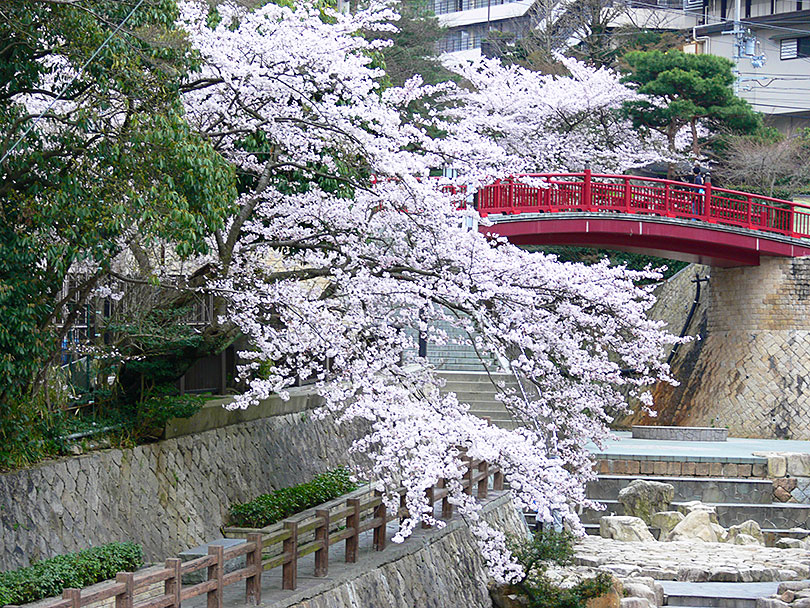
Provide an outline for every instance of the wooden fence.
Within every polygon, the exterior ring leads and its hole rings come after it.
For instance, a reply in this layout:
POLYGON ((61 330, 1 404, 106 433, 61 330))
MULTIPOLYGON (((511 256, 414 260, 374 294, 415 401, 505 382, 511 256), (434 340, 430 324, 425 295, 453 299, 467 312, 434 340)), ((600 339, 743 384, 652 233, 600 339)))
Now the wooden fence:
MULTIPOLYGON (((265 571, 282 566, 282 589, 293 590, 297 588, 298 560, 314 552, 314 577, 327 576, 329 567, 329 548, 340 541, 345 543, 344 561, 351 563, 357 561, 360 534, 373 529, 373 546, 377 552, 386 548, 386 526, 389 521, 409 515, 405 503, 404 488, 400 488, 400 506, 396 514, 389 514, 379 493, 363 488, 343 497, 262 529, 227 528, 227 535, 245 538, 247 542, 226 549, 219 545, 208 545, 208 555, 186 562, 176 558, 167 559, 164 565, 152 567, 134 573, 120 572, 114 580, 83 589, 64 589, 62 598, 39 603, 37 608, 82 608, 114 601, 115 608, 179 608, 182 601, 205 594, 207 598, 207 608, 221 608, 223 604, 223 591, 226 586, 245 580, 246 603, 261 603, 261 575, 265 571), (182 576, 206 569, 207 580, 193 585, 182 585, 182 576), (245 566, 231 572, 225 573, 226 562, 246 555, 245 566), (157 586, 159 591, 146 593, 157 586)), ((461 485, 466 494, 476 493, 479 499, 487 498, 490 476, 493 490, 503 490, 503 472, 484 461, 467 460, 468 468, 461 485)), ((453 505, 449 502, 444 480, 426 491, 431 507, 441 500, 441 518, 447 520, 453 518, 453 505)))

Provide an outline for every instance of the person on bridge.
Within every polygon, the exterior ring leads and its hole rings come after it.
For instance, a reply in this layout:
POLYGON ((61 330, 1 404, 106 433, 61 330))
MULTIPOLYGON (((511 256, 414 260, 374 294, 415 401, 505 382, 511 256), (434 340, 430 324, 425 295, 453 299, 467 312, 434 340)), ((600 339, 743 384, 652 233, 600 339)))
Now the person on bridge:
MULTIPOLYGON (((701 203, 704 190, 702 187, 696 187, 695 190, 697 194, 693 197, 692 204, 692 211, 693 215, 699 215, 702 211, 702 207, 701 203)), ((697 186, 704 186, 704 178, 702 174, 702 171, 699 165, 695 165, 693 172, 694 173, 693 182, 697 186)))

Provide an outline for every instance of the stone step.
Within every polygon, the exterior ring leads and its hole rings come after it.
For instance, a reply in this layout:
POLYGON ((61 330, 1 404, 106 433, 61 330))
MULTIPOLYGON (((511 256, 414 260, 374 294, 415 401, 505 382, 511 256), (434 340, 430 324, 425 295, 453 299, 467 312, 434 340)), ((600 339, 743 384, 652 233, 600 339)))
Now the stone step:
MULTIPOLYGON (((755 520, 763 529, 787 530, 791 528, 799 528, 810 529, 810 505, 793 503, 754 504, 736 503, 705 503, 715 507, 719 524, 726 528, 734 525, 738 525, 748 520, 755 520)), ((623 506, 616 500, 599 500, 606 507, 602 512, 591 509, 585 509, 580 516, 582 523, 597 524, 602 516, 611 514, 620 515, 624 514, 623 506)), ((679 502, 672 502, 670 509, 677 510, 679 502)))
MULTIPOLYGON (((484 381, 489 382, 489 375, 485 372, 455 372, 450 370, 439 372, 440 376, 449 382, 456 381, 467 382, 484 381)), ((508 374, 500 373, 495 373, 491 375, 498 380, 508 380, 513 377, 508 374)))
POLYGON ((620 490, 628 486, 634 479, 640 479, 672 484, 675 490, 674 500, 682 502, 697 500, 708 503, 718 503, 771 504, 773 497, 773 486, 771 480, 739 478, 685 477, 666 477, 646 475, 600 475, 597 480, 587 483, 587 497, 597 500, 616 500, 620 490))
POLYGON ((767 597, 777 592, 778 582, 742 583, 662 581, 661 582, 664 592, 664 604, 669 606, 723 608, 755 608, 757 598, 767 597))

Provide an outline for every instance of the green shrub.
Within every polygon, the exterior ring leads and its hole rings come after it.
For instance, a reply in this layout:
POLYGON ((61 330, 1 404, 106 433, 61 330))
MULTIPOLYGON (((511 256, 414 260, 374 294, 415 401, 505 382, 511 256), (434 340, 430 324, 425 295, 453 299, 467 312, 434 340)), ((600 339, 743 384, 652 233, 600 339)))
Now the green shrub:
POLYGON ((568 532, 558 532, 551 530, 542 530, 535 533, 530 541, 520 543, 512 548, 514 556, 524 567, 525 577, 514 585, 514 590, 528 599, 527 608, 585 608, 588 600, 606 594, 610 589, 613 582, 609 574, 601 573, 592 578, 588 578, 571 587, 563 588, 556 585, 546 576, 546 570, 550 564, 566 565, 570 563, 574 553, 573 548, 574 536, 568 532))
POLYGON ((128 542, 120 542, 96 547, 75 553, 56 556, 36 563, 29 567, 13 571, 0 572, 0 606, 11 604, 24 604, 60 594, 64 588, 82 588, 112 578, 120 571, 133 571, 143 564, 142 546, 128 542))
POLYGON ((262 495, 247 503, 235 504, 230 507, 230 522, 233 526, 260 528, 278 522, 284 518, 338 497, 357 488, 356 484, 351 481, 349 471, 343 467, 320 475, 308 482, 262 495))

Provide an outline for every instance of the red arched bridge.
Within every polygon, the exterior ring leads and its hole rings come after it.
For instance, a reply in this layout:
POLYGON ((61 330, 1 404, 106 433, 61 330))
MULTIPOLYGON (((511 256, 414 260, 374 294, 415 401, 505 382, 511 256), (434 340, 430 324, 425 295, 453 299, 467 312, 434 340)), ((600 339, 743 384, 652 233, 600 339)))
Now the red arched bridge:
POLYGON ((488 217, 494 225, 480 228, 483 233, 504 236, 517 245, 569 245, 617 249, 718 266, 758 265, 760 256, 798 257, 810 255, 810 206, 739 191, 667 180, 626 175, 594 174, 587 170, 581 173, 537 174, 516 176, 484 187, 477 193, 477 207, 482 217, 488 217))

